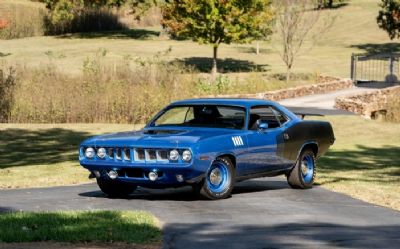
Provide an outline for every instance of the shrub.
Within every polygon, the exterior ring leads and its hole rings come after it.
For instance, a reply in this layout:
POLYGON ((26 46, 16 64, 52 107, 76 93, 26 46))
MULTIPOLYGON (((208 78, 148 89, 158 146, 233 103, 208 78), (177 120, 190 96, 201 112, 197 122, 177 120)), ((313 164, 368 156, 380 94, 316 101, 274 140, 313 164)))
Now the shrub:
POLYGON ((4 3, 4 5, 0 12, 0 16, 2 16, 1 23, 3 28, 0 28, 0 39, 13 39, 34 36, 39 36, 44 34, 44 18, 46 15, 46 9, 35 6, 18 4, 10 4, 4 3))
POLYGON ((6 122, 8 122, 11 115, 11 110, 13 106, 14 100, 15 78, 15 70, 12 68, 7 69, 9 70, 4 70, 0 69, 0 121, 1 123, 6 122))
POLYGON ((127 26, 120 22, 117 11, 113 9, 120 5, 123 1, 92 1, 70 0, 41 0, 46 3, 46 7, 49 11, 49 15, 47 15, 45 19, 46 29, 46 33, 51 35, 56 34, 99 31, 118 30, 127 28, 127 26))
MULTIPOLYGON (((132 57, 128 55, 118 61, 109 61, 107 49, 101 49, 93 56, 88 57, 83 61, 81 74, 64 74, 55 65, 56 56, 49 60, 49 64, 31 68, 25 67, 20 65, 16 67, 18 80, 15 91, 15 100, 8 121, 19 123, 75 123, 79 122, 134 123, 144 123, 163 107, 173 101, 198 96, 221 94, 236 94, 261 92, 299 85, 305 83, 300 81, 288 85, 283 81, 279 81, 273 76, 268 76, 257 72, 241 75, 222 75, 211 81, 208 74, 200 74, 193 69, 178 62, 164 61, 164 57, 169 51, 158 53, 152 58, 132 57)), ((51 56, 53 52, 49 51, 45 53, 51 56)))
POLYGON ((52 65, 35 69, 28 69, 20 67, 19 82, 16 94, 16 101, 12 113, 11 122, 50 122, 54 123, 65 122, 100 122, 123 123, 144 123, 158 110, 173 100, 189 97, 194 94, 190 86, 195 76, 179 65, 161 62, 155 59, 133 59, 127 58, 115 64, 108 63, 103 59, 106 55, 106 51, 102 50, 93 57, 89 57, 85 60, 81 75, 72 76, 61 73, 52 65))
POLYGON ((74 15, 70 15, 68 11, 53 12, 51 15, 47 15, 44 20, 45 20, 46 31, 44 32, 48 35, 56 35, 68 33, 87 32, 100 31, 121 30, 129 28, 119 20, 119 16, 110 9, 106 8, 84 8, 79 11, 79 13, 74 15))

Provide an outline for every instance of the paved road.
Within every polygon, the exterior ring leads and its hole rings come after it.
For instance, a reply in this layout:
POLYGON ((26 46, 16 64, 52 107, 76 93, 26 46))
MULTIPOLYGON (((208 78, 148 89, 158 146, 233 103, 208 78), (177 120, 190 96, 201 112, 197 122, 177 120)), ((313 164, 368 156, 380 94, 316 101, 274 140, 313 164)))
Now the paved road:
POLYGON ((341 110, 335 109, 334 107, 336 98, 342 96, 350 95, 373 91, 378 90, 376 89, 387 87, 393 85, 387 84, 372 84, 366 84, 356 87, 345 89, 324 94, 309 95, 301 97, 281 100, 279 103, 287 107, 291 110, 296 112, 306 112, 315 114, 330 115, 353 115, 353 113, 341 110))
POLYGON ((331 192, 319 187, 306 191, 290 189, 284 178, 265 178, 239 183, 231 198, 219 201, 204 201, 193 199, 190 188, 159 190, 140 189, 128 199, 107 199, 93 184, 69 187, 61 187, 41 189, 7 190, 0 191, 0 210, 73 210, 116 209, 147 210, 153 213, 164 223, 164 248, 188 249, 195 248, 203 249, 222 248, 249 248, 253 249, 276 248, 400 248, 400 212, 368 204, 343 195, 331 192))

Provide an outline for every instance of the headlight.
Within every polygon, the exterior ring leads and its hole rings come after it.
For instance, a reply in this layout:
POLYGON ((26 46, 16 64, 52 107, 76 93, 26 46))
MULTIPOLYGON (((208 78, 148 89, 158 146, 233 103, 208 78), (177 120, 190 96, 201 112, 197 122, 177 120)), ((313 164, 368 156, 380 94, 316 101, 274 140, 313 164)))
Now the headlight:
POLYGON ((190 150, 185 150, 184 152, 183 150, 182 157, 183 161, 186 161, 187 162, 191 160, 192 158, 192 154, 190 150))
POLYGON ((85 153, 85 157, 90 159, 94 157, 95 155, 95 151, 92 147, 88 147, 87 149, 86 147, 85 153))
POLYGON ((99 148, 97 152, 97 156, 102 159, 105 158, 105 157, 107 153, 106 154, 106 149, 104 148, 99 148))
POLYGON ((169 159, 172 161, 177 161, 179 158, 179 152, 176 150, 171 150, 169 155, 169 159))

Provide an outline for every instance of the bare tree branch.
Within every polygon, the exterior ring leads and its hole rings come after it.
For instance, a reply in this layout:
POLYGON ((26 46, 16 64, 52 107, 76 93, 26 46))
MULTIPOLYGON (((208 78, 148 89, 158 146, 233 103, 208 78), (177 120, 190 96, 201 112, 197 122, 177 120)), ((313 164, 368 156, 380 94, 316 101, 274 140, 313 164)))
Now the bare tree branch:
POLYGON ((288 83, 290 79, 290 73, 296 58, 303 48, 306 41, 309 41, 309 49, 311 49, 322 36, 332 25, 335 18, 326 11, 322 14, 322 10, 318 8, 318 0, 276 0, 274 3, 277 13, 277 25, 276 23, 277 33, 282 47, 278 50, 280 55, 286 66, 287 71, 286 78, 288 83))

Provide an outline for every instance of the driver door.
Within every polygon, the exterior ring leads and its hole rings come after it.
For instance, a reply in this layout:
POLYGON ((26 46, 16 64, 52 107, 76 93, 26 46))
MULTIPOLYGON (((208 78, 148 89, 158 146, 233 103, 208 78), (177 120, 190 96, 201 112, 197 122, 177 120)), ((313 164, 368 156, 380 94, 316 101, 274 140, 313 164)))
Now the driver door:
POLYGON ((281 125, 280 121, 277 117, 273 108, 269 106, 254 106, 250 111, 249 127, 248 128, 249 132, 247 137, 248 145, 248 150, 246 174, 255 174, 278 170, 282 168, 281 160, 277 153, 278 147, 278 143, 283 140, 280 138, 283 137, 284 129, 281 125), (259 124, 261 123, 269 125, 263 129, 259 129, 259 124))

